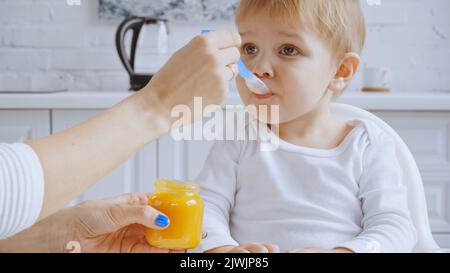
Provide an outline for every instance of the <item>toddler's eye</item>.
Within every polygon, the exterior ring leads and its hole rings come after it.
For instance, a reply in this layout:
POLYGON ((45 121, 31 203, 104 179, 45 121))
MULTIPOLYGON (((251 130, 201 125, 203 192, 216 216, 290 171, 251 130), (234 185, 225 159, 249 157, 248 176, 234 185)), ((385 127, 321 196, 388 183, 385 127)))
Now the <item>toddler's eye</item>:
POLYGON ((244 46, 243 44, 242 50, 243 48, 243 53, 246 55, 252 55, 257 53, 258 51, 258 49, 253 45, 249 44, 245 44, 244 46))
POLYGON ((289 46, 285 46, 287 47, 283 47, 280 53, 281 54, 288 56, 295 56, 299 54, 300 53, 295 47, 289 46))

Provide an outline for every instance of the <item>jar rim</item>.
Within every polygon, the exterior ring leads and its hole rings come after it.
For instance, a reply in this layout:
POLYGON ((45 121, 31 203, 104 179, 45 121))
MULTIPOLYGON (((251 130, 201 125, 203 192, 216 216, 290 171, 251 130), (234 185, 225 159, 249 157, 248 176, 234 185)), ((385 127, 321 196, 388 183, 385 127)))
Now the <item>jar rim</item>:
POLYGON ((156 190, 161 191, 173 191, 191 193, 198 193, 200 189, 200 187, 198 183, 188 181, 184 181, 169 179, 161 178, 156 180, 155 184, 156 190))

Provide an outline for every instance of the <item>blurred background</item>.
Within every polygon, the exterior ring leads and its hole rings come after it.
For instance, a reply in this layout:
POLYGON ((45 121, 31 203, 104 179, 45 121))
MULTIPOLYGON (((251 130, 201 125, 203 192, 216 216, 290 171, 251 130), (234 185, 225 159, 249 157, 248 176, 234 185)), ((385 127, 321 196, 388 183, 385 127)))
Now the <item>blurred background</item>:
MULTIPOLYGON (((133 0, 125 1, 103 0, 0 0, 0 89, 9 91, 31 88, 30 77, 37 79, 36 73, 42 73, 53 79, 63 78, 63 87, 80 90, 109 90, 114 89, 123 90, 128 88, 128 79, 118 58, 115 50, 114 35, 120 20, 129 15, 142 15, 169 19, 170 33, 168 39, 169 53, 175 51, 196 35, 203 26, 216 28, 227 27, 234 27, 233 16, 236 1, 204 0, 177 1, 173 0, 133 0)), ((450 92, 450 21, 450 0, 368 0, 363 2, 368 31, 368 36, 363 58, 365 64, 372 66, 388 66, 392 71, 392 88, 397 92, 450 92)), ((169 55, 157 54, 158 25, 146 27, 145 36, 140 53, 143 57, 137 59, 140 69, 147 71, 156 71, 169 55)), ((356 90, 362 88, 362 80, 360 76, 350 88, 356 90)))

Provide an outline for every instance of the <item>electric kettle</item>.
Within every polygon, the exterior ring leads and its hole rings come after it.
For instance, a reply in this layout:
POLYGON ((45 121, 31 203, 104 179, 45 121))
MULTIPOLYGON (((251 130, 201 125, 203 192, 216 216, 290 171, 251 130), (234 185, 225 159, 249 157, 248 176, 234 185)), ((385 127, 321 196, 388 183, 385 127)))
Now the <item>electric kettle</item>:
POLYGON ((130 79, 130 90, 134 91, 138 91, 145 87, 151 79, 153 75, 149 74, 137 73, 135 67, 136 56, 138 44, 140 33, 144 26, 144 25, 155 24, 166 24, 168 20, 146 17, 132 17, 124 20, 119 26, 116 33, 116 46, 118 54, 122 63, 129 75, 130 79), (126 51, 125 38, 128 31, 132 31, 132 37, 130 51, 129 56, 126 51))

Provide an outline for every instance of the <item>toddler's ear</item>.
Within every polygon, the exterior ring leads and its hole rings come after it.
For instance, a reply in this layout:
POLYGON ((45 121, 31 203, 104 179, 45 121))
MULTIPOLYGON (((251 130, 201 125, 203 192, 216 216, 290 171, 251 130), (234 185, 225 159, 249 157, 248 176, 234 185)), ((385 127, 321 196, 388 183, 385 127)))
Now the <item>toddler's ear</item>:
POLYGON ((339 93, 345 88, 346 84, 346 83, 343 77, 338 77, 340 78, 334 78, 331 83, 329 87, 329 90, 333 91, 331 92, 339 93))
POLYGON ((346 53, 342 59, 340 63, 339 67, 334 78, 330 84, 329 89, 334 92, 341 92, 345 87, 353 78, 358 70, 360 63, 360 58, 358 54, 353 52, 349 53, 346 53))

